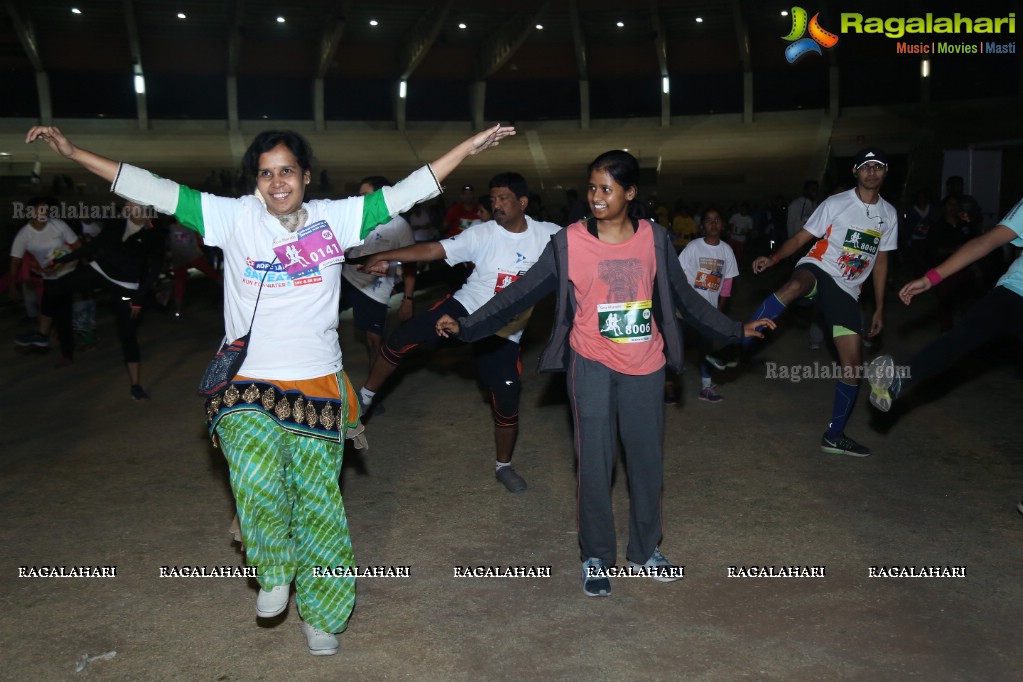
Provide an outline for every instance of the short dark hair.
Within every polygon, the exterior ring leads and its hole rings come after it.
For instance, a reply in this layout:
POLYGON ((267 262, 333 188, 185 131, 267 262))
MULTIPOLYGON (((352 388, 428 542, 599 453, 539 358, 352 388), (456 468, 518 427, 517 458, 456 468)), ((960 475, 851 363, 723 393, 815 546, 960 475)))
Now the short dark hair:
POLYGON ((27 203, 28 206, 32 208, 37 208, 42 205, 51 206, 56 206, 60 203, 53 197, 45 196, 37 196, 30 199, 27 203))
POLYGON ((257 177, 259 169, 259 160, 262 154, 268 152, 279 145, 284 145, 295 157, 298 164, 303 171, 311 171, 312 165, 312 148, 308 141, 298 133, 291 131, 270 130, 259 133, 251 142, 243 157, 242 164, 243 171, 252 177, 257 177))
POLYGON ((526 197, 529 193, 528 186, 524 177, 518 173, 514 172, 504 172, 496 175, 489 181, 489 189, 500 188, 506 188, 510 190, 515 194, 516 198, 526 197))
POLYGON ((375 192, 383 187, 393 185, 388 179, 383 176, 369 176, 364 178, 360 181, 360 185, 367 184, 371 186, 375 192))
POLYGON ((724 223, 725 219, 723 212, 715 205, 709 205, 704 207, 703 208, 701 214, 701 225, 707 214, 707 213, 712 212, 717 213, 720 220, 724 223))

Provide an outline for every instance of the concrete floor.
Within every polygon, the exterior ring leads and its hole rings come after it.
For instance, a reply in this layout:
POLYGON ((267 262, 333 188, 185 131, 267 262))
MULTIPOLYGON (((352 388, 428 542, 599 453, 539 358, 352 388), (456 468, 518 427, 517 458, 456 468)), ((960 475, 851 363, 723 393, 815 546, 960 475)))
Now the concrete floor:
MULTIPOLYGON (((139 405, 131 400, 109 314, 100 314, 100 348, 80 354, 74 367, 52 369, 57 355, 4 350, 0 493, 6 522, 0 530, 3 678, 14 680, 335 680, 606 679, 777 680, 864 679, 1019 680, 1023 652, 1018 633, 1023 601, 1023 520, 1014 505, 1023 494, 1023 458, 1017 432, 1023 395, 1015 344, 998 345, 907 399, 887 418, 871 412, 863 394, 847 431, 875 449, 869 459, 823 456, 817 447, 830 413, 832 382, 765 380, 761 363, 718 376, 722 404, 699 403, 697 372, 686 373, 683 404, 667 407, 663 552, 686 570, 684 580, 668 585, 645 579, 617 579, 611 599, 590 599, 581 594, 575 529, 574 464, 562 377, 534 375, 535 358, 547 331, 540 313, 527 334, 521 435, 515 461, 531 487, 522 495, 510 495, 493 480, 490 421, 465 350, 446 350, 412 363, 369 426, 370 453, 349 455, 341 478, 357 559, 361 565, 410 566, 410 577, 360 580, 357 607, 337 657, 309 656, 294 607, 267 626, 254 618, 255 582, 242 578, 160 579, 159 566, 244 565, 226 530, 233 510, 223 459, 206 438, 195 384, 221 333, 219 314, 206 281, 195 281, 183 320, 152 312, 143 325, 144 381, 153 401, 139 405), (19 566, 115 565, 116 579, 17 578, 19 566), (825 565, 825 578, 728 578, 729 566, 825 565), (454 578, 455 566, 552 566, 547 579, 454 578), (870 566, 966 566, 966 578, 869 578, 870 566), (76 660, 110 651, 118 653, 75 674, 76 660)), ((935 334, 930 301, 908 308, 891 301, 885 350, 902 357, 935 334)), ((832 360, 827 351, 806 350, 805 316, 792 315, 759 360, 790 364, 832 360)), ((347 368, 357 384, 365 377, 366 353, 347 325, 341 333, 347 368)), ((620 467, 615 495, 621 553, 626 540, 627 483, 620 467)), ((750 279, 733 312, 744 315, 771 281, 750 279)), ((6 307, 0 319, 0 338, 23 330, 16 308, 6 307)))

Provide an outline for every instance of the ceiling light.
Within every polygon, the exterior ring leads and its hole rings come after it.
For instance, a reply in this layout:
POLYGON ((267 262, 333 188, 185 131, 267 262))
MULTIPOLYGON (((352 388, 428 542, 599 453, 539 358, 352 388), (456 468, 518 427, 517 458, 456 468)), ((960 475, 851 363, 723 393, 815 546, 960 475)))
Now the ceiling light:
POLYGON ((921 62, 921 78, 928 78, 930 75, 930 60, 925 58, 921 62))
POLYGON ((285 23, 286 19, 283 16, 279 16, 276 18, 276 22, 279 23, 285 23))
POLYGON ((369 24, 372 26, 376 26, 378 25, 378 21, 374 19, 370 19, 369 24))
POLYGON ((81 10, 77 8, 72 8, 71 11, 74 14, 78 15, 82 14, 81 10))
POLYGON ((466 27, 467 27, 465 23, 459 23, 458 26, 459 29, 466 29, 466 27))
POLYGON ((407 80, 401 80, 399 84, 399 98, 405 99, 407 95, 407 80))
POLYGON ((175 16, 180 19, 185 19, 187 18, 185 13, 180 12, 175 16))
POLYGON ((696 23, 703 23, 703 18, 701 17, 696 17, 695 19, 696 23))
POLYGON ((620 28, 624 27, 624 22, 620 21, 619 20, 616 24, 616 26, 620 28))
POLYGON ((783 17, 787 17, 789 14, 790 13, 786 10, 782 10, 779 14, 783 17))
POLYGON ((134 88, 136 93, 141 95, 145 93, 145 83, 143 75, 134 75, 134 88))
POLYGON ((544 28, 542 24, 536 24, 535 28, 538 30, 543 30, 543 28, 544 28))

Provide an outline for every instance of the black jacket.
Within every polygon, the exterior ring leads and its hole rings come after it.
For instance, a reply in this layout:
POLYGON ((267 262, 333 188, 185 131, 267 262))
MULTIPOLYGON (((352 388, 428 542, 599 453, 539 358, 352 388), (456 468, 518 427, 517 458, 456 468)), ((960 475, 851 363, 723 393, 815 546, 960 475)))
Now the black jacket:
MULTIPOLYGON (((537 262, 523 276, 503 290, 473 314, 459 319, 460 339, 470 342, 492 335, 518 313, 534 305, 548 293, 557 292, 555 320, 548 343, 539 358, 538 372, 564 371, 567 365, 568 339, 576 305, 573 288, 568 281, 568 227, 553 236, 537 262)), ((738 343, 743 336, 743 324, 724 315, 692 289, 675 254, 669 233, 662 227, 645 222, 654 230, 656 268, 653 306, 655 319, 664 339, 664 350, 668 365, 676 371, 681 371, 683 360, 683 334, 674 310, 679 309, 687 322, 709 337, 730 343, 738 343)))

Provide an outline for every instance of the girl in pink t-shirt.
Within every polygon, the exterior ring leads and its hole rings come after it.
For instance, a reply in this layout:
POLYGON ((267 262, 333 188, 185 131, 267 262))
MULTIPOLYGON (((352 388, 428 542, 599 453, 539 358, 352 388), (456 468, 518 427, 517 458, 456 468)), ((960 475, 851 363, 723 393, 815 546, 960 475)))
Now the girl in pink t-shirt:
POLYGON ((584 593, 590 596, 610 596, 610 577, 626 574, 648 576, 667 583, 683 576, 658 549, 662 536, 661 503, 663 480, 663 398, 665 355, 677 366, 681 360, 681 336, 674 314, 677 307, 701 329, 735 344, 743 335, 761 336, 755 329, 764 319, 744 326, 724 316, 690 287, 675 256, 670 237, 664 229, 633 216, 639 176, 638 160, 623 150, 602 153, 589 167, 588 201, 592 217, 556 233, 535 266, 472 315, 458 320, 443 316, 435 325, 440 336, 456 333, 462 340, 481 338, 550 291, 559 291, 555 327, 540 362, 540 370, 565 370, 575 427, 574 444, 578 460, 578 521, 584 593), (625 449, 630 498, 629 569, 615 569, 617 547, 611 499, 611 484, 619 439, 625 449))

